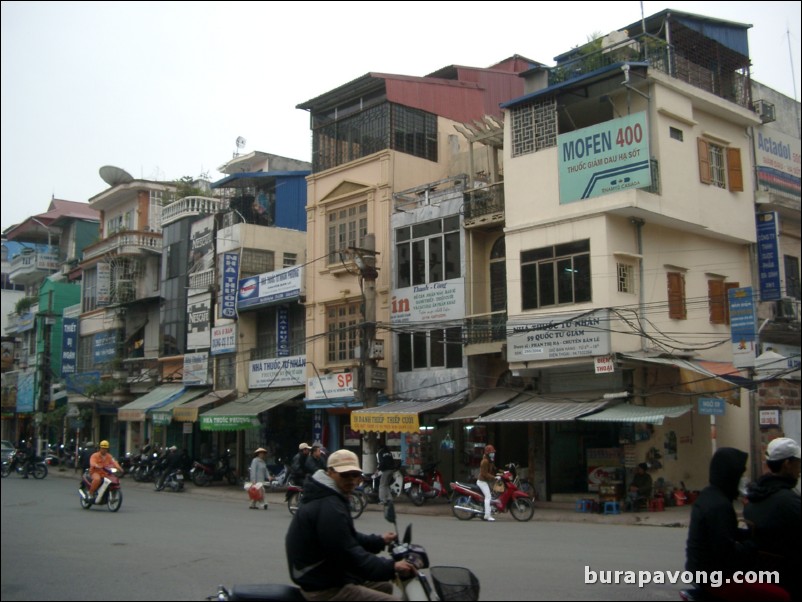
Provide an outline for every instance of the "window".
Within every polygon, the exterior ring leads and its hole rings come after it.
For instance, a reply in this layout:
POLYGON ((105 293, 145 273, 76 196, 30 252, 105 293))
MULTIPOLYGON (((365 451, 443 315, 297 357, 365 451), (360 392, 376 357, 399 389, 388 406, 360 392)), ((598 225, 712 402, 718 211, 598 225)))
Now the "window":
POLYGON ((677 128, 671 127, 669 127, 670 136, 671 138, 679 141, 683 141, 683 131, 677 128))
POLYGON ((284 252, 283 255, 283 267, 285 268, 297 265, 297 253, 292 253, 284 252))
POLYGON ((708 280, 708 291, 709 321, 713 324, 730 324, 728 292, 731 288, 736 288, 740 285, 737 283, 728 283, 718 279, 708 280))
POLYGON ((240 261, 240 277, 252 276, 271 272, 275 270, 274 251, 247 249, 243 249, 240 261))
POLYGON ((784 255, 785 294, 786 296, 794 298, 798 300, 802 299, 802 295, 800 293, 800 273, 799 258, 791 255, 784 255))
POLYGON ((236 354, 225 354, 218 356, 215 360, 216 365, 215 374, 215 389, 219 390, 232 389, 236 389, 236 354))
POLYGON ((341 263, 340 252, 350 247, 358 247, 360 242, 367 233, 367 202, 335 210, 328 213, 328 265, 341 263))
POLYGON ((82 277, 82 311, 85 312, 91 311, 97 308, 97 283, 98 277, 97 268, 84 270, 82 277))
POLYGON ((256 346, 251 351, 250 360, 275 358, 284 355, 302 355, 305 351, 304 329, 305 325, 305 309, 296 303, 284 306, 278 306, 265 308, 257 315, 256 338, 256 346), (280 342, 280 334, 285 340, 280 342))
POLYGON ((590 246, 589 239, 521 252, 521 270, 522 306, 523 310, 555 305, 577 303, 591 301, 590 246))
POLYGON ((327 307, 328 352, 327 358, 329 362, 347 361, 355 359, 355 352, 360 340, 360 331, 361 311, 360 304, 356 302, 340 304, 327 307))
POLYGON ((463 363, 462 352, 463 343, 461 327, 446 329, 436 329, 429 332, 418 332, 398 335, 399 361, 399 372, 408 372, 418 369, 445 368, 461 368, 463 363))
POLYGON ((617 265, 618 287, 618 292, 625 293, 634 294, 636 293, 635 282, 635 268, 632 264, 622 263, 618 262, 617 265))
POLYGON ((491 250, 489 261, 490 281, 490 306, 491 312, 504 311, 507 309, 506 255, 505 246, 505 240, 502 235, 494 244, 491 250))
POLYGON ((726 188, 729 183, 729 190, 733 192, 743 192, 743 177, 741 165, 740 149, 720 146, 699 137, 698 142, 698 155, 700 179, 702 183, 714 185, 720 188, 726 188))
POLYGON ((667 285, 669 312, 669 318, 674 319, 683 320, 687 318, 685 291, 685 281, 684 274, 680 272, 667 272, 667 285))
POLYGON ((424 222, 396 229, 396 259, 398 288, 405 288, 410 286, 458 278, 461 274, 459 216, 451 216, 446 218, 424 222))

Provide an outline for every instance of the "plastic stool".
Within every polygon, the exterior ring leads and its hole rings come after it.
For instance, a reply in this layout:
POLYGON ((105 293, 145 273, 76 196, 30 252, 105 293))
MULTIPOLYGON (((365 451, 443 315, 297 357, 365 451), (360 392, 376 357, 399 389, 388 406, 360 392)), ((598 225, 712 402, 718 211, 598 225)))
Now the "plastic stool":
POLYGON ((576 512, 585 513, 591 512, 592 506, 592 501, 587 499, 580 499, 576 501, 576 512))
POLYGON ((603 514, 607 515, 608 514, 620 514, 621 510, 620 507, 620 503, 617 501, 605 501, 603 508, 603 514))
POLYGON ((664 506, 664 502, 663 498, 654 498, 649 500, 648 508, 650 512, 659 512, 665 510, 664 506))

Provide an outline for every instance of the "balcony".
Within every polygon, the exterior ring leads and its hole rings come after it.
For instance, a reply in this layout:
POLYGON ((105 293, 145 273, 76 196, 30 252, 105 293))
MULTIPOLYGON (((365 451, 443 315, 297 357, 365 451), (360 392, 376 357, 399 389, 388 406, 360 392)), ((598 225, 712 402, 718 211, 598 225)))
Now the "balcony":
POLYGON ((26 248, 12 259, 10 267, 9 278, 12 283, 28 286, 40 282, 50 275, 58 271, 61 266, 57 247, 49 247, 45 250, 37 250, 26 248))
POLYGON ((214 279, 215 273, 215 269, 209 269, 193 273, 188 275, 188 286, 190 292, 209 291, 215 283, 214 279))
POLYGON ((475 189, 467 190, 463 193, 464 203, 464 225, 466 229, 497 226, 503 226, 505 219, 505 203, 503 181, 475 189))
POLYGON ((122 231, 111 235, 95 244, 85 248, 83 259, 85 261, 104 256, 108 254, 123 255, 161 254, 163 249, 162 234, 152 232, 122 231))
POLYGON ((163 227, 171 223, 186 217, 194 217, 200 215, 216 214, 229 208, 229 201, 226 199, 220 199, 208 197, 194 196, 189 196, 177 200, 162 208, 162 214, 161 223, 163 227))
POLYGON ((465 321, 464 335, 466 346, 475 345, 497 344, 499 351, 501 344, 506 342, 507 311, 498 311, 485 314, 479 314, 471 316, 466 316, 465 321))

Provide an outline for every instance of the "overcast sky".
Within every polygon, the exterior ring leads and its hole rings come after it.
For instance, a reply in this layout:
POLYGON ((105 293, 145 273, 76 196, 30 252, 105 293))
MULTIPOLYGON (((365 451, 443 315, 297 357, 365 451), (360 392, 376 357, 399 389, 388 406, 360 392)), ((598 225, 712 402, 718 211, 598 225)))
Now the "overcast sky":
POLYGON ((668 8, 753 25, 748 34, 753 78, 797 100, 800 83, 800 2, 504 2, 482 3, 422 2, 27 2, 2 1, 2 175, 2 230, 48 208, 51 197, 84 202, 107 188, 97 171, 104 165, 120 166, 136 178, 172 180, 204 173, 213 181, 222 177, 216 169, 232 157, 239 135, 247 140, 243 153, 257 150, 308 161, 312 153, 308 114, 295 106, 372 71, 421 76, 451 64, 485 67, 515 54, 553 66, 553 57, 587 41, 590 35, 620 29, 642 18, 668 8))

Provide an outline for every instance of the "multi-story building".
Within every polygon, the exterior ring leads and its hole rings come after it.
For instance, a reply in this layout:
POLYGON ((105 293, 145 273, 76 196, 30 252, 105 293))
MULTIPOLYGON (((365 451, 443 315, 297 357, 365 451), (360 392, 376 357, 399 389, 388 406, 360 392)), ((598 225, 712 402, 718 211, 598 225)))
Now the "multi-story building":
POLYGON ((327 446, 363 451, 366 470, 373 466, 374 432, 390 433, 400 455, 420 456, 419 424, 436 426, 435 416, 464 397, 467 388, 463 360, 445 326, 429 332, 402 324, 404 318, 392 318, 394 289, 445 282, 457 286, 463 251, 452 246, 463 237, 452 227, 459 222, 458 202, 448 200, 442 210, 428 204, 418 217, 429 222, 419 231, 409 221, 402 231, 391 232, 391 217, 397 210, 407 210, 393 199, 396 193, 429 195, 437 182, 446 187, 466 186, 454 177, 467 171, 469 148, 454 126, 490 115, 500 116, 499 103, 524 93, 519 74, 538 64, 517 55, 487 68, 449 66, 422 78, 372 72, 297 106, 310 112, 313 143, 312 175, 308 176, 306 302, 307 343, 307 408, 324 410, 328 429, 327 446), (395 254, 409 253, 404 274, 395 274, 395 254), (384 400, 404 403, 402 417, 396 412, 398 404, 373 411, 384 400), (397 436, 401 422, 408 437, 397 436), (418 384, 411 372, 426 376, 418 384))

